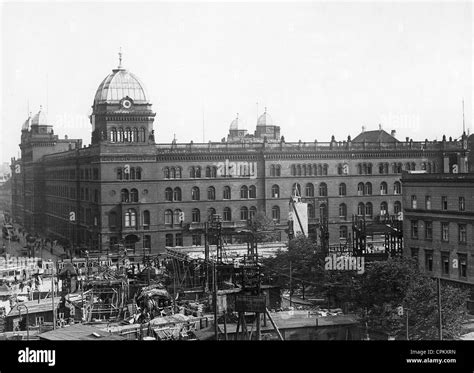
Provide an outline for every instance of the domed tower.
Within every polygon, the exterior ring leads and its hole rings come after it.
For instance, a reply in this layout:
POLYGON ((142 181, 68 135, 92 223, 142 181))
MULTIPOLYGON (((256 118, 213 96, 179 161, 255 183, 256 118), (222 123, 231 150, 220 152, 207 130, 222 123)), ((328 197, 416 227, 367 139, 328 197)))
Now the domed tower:
POLYGON ((247 137, 247 130, 243 128, 241 128, 242 122, 239 117, 239 116, 238 112, 236 118, 232 121, 229 128, 229 132, 227 141, 238 141, 242 140, 246 135, 247 137))
POLYGON ((258 118, 257 125, 255 133, 255 137, 262 138, 266 137, 268 141, 269 140, 278 140, 280 137, 280 127, 273 124, 273 120, 267 112, 267 110, 265 107, 265 112, 258 118))
POLYGON ((104 79, 97 89, 92 107, 92 112, 90 119, 92 126, 92 144, 106 143, 111 144, 149 145, 154 143, 153 123, 155 114, 152 110, 146 90, 143 84, 135 75, 123 68, 121 62, 122 56, 119 52, 119 66, 115 69, 104 79))

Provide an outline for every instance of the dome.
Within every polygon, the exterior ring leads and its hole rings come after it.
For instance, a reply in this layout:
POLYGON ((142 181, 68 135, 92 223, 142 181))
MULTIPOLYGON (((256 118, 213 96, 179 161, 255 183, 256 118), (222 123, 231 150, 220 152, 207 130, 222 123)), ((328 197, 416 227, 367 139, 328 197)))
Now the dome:
POLYGON ((30 115, 27 120, 23 123, 22 127, 22 131, 28 131, 30 126, 31 120, 31 115, 30 115))
POLYGON ((44 112, 42 107, 40 107, 40 111, 36 114, 35 114, 31 120, 31 124, 32 126, 36 126, 47 125, 47 120, 46 113, 44 112))
POLYGON ((269 114, 268 115, 265 107, 265 112, 259 117, 257 122, 257 126, 271 126, 273 125, 273 121, 269 114))
POLYGON ((96 92, 94 100, 94 105, 106 102, 111 103, 115 103, 127 96, 132 99, 136 103, 143 103, 148 102, 148 97, 144 85, 136 76, 120 66, 118 68, 113 70, 113 72, 106 77, 99 86, 96 92))
POLYGON ((240 119, 239 121, 239 115, 237 114, 236 118, 231 122, 230 126, 230 130, 238 130, 239 128, 240 119))

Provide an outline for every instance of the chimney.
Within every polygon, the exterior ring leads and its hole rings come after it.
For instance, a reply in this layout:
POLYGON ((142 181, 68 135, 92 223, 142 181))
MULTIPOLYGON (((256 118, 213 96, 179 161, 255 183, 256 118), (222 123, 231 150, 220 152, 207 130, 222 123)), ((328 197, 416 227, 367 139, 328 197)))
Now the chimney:
POLYGON ((391 136, 396 137, 396 130, 391 130, 391 136))

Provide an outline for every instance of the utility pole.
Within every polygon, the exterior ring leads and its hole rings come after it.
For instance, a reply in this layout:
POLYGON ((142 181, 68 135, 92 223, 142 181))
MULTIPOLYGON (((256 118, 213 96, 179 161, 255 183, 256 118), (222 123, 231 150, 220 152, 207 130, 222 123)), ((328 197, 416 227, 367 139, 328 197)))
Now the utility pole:
POLYGON ((212 273, 213 283, 213 289, 214 317, 214 327, 215 339, 217 342, 218 338, 218 333, 217 312, 217 285, 216 266, 216 262, 213 262, 213 269, 212 273))
POLYGON ((290 266, 290 278, 289 282, 290 280, 289 289, 290 287, 289 292, 289 298, 290 308, 292 305, 292 265, 291 260, 289 264, 290 266))
POLYGON ((54 267, 53 267, 51 279, 51 284, 52 290, 51 295, 52 293, 52 302, 53 320, 53 330, 56 329, 56 315, 54 303, 55 292, 54 289, 54 267))
POLYGON ((437 280, 437 285, 438 301, 438 305, 439 323, 439 340, 443 340, 442 323, 442 319, 441 300, 441 286, 440 277, 438 277, 437 280))

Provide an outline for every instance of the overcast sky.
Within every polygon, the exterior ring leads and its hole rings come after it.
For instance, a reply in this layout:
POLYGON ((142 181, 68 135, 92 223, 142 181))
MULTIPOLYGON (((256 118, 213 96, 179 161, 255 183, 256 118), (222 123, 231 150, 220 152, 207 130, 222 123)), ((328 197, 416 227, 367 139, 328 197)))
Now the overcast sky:
POLYGON ((85 144, 91 143, 89 116, 96 88, 118 63, 119 47, 123 49, 123 65, 144 82, 157 115, 154 126, 157 143, 170 142, 175 134, 178 142, 219 141, 227 135, 229 126, 237 112, 248 131, 254 133, 258 112, 262 114, 265 106, 287 141, 329 141, 332 134, 339 140, 356 136, 364 125, 368 130, 378 128, 379 124, 388 131, 396 129, 398 139, 441 139, 442 135, 459 137, 462 131, 462 97, 465 101, 466 127, 472 132, 472 30, 473 12, 471 2, 331 3, 322 1, 301 3, 245 2, 235 3, 173 2, 3 3, 1 18, 1 162, 18 155, 21 125, 27 118, 28 109, 35 114, 43 104, 57 135, 83 139, 85 144))

